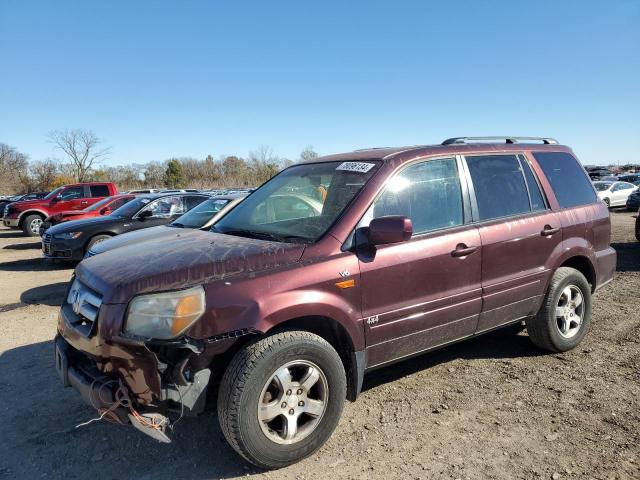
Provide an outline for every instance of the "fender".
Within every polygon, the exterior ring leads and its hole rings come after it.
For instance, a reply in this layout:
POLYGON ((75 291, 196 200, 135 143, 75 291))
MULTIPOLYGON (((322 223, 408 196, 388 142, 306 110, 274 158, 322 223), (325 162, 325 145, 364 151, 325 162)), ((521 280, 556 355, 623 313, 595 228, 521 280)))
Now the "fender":
POLYGON ((341 296, 325 291, 310 290, 306 291, 297 290, 292 292, 285 292, 269 297, 267 301, 260 305, 258 309, 257 329, 265 333, 282 323, 296 318, 313 316, 330 318, 340 324, 345 330, 350 338, 354 351, 360 351, 365 349, 364 329, 362 323, 362 319, 357 315, 358 310, 341 296))
POLYGON ((30 209, 22 212, 20 212, 18 217, 19 223, 22 221, 23 217, 25 217, 31 214, 38 214, 43 215, 44 218, 48 218, 49 214, 42 210, 36 209, 30 209))

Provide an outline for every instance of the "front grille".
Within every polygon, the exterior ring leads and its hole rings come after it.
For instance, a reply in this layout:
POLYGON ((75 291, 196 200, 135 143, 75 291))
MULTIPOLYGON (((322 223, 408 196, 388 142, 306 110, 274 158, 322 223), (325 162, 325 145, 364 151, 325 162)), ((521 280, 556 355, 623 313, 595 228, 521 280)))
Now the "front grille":
POLYGON ((90 289, 76 278, 69 291, 67 298, 67 303, 71 308, 77 318, 74 323, 74 327, 86 336, 90 334, 97 319, 102 302, 102 298, 100 294, 90 289))
POLYGON ((42 238, 42 250, 45 255, 50 256, 52 255, 52 249, 51 245, 52 235, 50 234, 45 233, 42 238))

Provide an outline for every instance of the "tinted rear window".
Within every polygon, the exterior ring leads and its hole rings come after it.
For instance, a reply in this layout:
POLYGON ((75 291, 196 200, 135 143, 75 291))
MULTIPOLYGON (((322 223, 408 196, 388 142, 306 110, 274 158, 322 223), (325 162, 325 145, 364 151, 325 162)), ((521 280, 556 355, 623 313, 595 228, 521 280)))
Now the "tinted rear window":
POLYGON ((562 152, 534 152, 534 156, 545 174, 555 194, 561 208, 566 208, 593 203, 597 201, 597 197, 593 187, 589 178, 582 167, 572 155, 562 152))
POLYGON ((105 185, 91 185, 90 187, 91 197, 108 197, 110 194, 108 187, 105 185))
POLYGON ((530 212, 530 204, 528 192, 518 158, 514 155, 484 155, 466 157, 475 192, 479 213, 480 220, 487 220, 530 212))

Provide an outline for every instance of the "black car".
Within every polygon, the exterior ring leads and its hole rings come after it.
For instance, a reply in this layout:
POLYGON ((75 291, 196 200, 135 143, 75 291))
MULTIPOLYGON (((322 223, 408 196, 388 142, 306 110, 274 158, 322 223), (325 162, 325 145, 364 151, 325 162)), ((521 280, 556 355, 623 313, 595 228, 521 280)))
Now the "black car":
POLYGON ((46 231, 42 238, 43 257, 50 259, 81 261, 87 250, 97 243, 123 233, 170 223, 178 217, 210 197, 209 195, 192 193, 157 193, 140 196, 117 209, 110 215, 80 220, 66 222, 53 226, 46 231))
MULTIPOLYGON (((629 195, 626 202, 626 206, 627 210, 633 211, 637 211, 640 207, 640 189, 639 189, 629 195)), ((636 186, 640 186, 640 184, 635 184, 636 186)))

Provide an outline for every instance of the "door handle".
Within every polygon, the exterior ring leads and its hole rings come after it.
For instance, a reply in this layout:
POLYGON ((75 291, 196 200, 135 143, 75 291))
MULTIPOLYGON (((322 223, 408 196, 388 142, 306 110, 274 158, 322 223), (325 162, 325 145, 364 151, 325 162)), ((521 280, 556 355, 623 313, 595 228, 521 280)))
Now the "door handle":
POLYGON ((81 204, 84 205, 88 204, 88 201, 81 201, 81 204))
POLYGON ((473 253, 477 250, 478 246, 468 246, 463 243, 461 243, 456 246, 456 249, 451 252, 452 257, 463 257, 469 255, 473 253))
POLYGON ((541 231, 541 235, 544 236, 550 236, 555 234, 559 232, 560 230, 560 228, 554 228, 549 225, 545 225, 543 230, 541 231))

